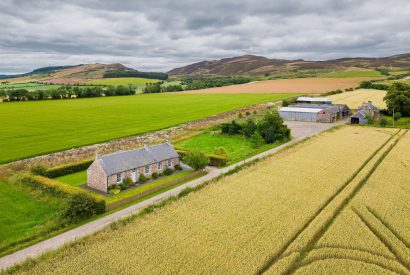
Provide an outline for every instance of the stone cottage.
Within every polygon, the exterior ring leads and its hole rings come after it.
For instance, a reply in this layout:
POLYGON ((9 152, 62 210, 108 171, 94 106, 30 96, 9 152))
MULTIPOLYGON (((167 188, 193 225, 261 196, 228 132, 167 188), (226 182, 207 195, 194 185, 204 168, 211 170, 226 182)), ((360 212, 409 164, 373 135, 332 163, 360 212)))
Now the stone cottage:
POLYGON ((350 120, 351 124, 364 124, 368 123, 368 117, 370 117, 376 120, 380 119, 380 112, 378 108, 373 105, 371 101, 367 101, 369 102, 365 102, 360 106, 358 108, 358 112, 352 116, 351 115, 350 120))
POLYGON ((151 177, 154 172, 160 173, 167 168, 174 168, 175 166, 180 164, 180 159, 178 154, 168 140, 166 143, 153 146, 144 145, 144 148, 128 151, 121 151, 113 154, 97 157, 87 170, 87 185, 90 187, 100 191, 106 192, 109 186, 122 183, 126 178, 130 178, 133 182, 137 182, 141 174, 143 174, 147 177, 151 177))

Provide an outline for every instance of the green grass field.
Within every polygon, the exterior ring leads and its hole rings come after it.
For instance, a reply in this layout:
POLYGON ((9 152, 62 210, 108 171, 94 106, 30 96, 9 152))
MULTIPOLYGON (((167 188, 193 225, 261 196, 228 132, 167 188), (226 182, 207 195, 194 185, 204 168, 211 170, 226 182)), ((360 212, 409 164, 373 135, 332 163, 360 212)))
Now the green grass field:
POLYGON ((0 120, 2 124, 0 131, 0 163, 4 163, 41 154, 67 149, 156 130, 203 118, 249 105, 285 98, 296 94, 243 94, 239 95, 215 94, 190 95, 172 94, 145 94, 141 95, 109 97, 66 100, 0 103, 0 120))
POLYGON ((370 70, 366 71, 337 71, 324 74, 319 77, 334 78, 341 78, 360 77, 379 77, 383 76, 381 73, 375 70, 370 70))
POLYGON ((54 180, 71 185, 72 186, 78 186, 87 182, 87 171, 85 170, 79 172, 63 176, 55 178, 54 180))
POLYGON ((62 208, 60 200, 44 195, 37 191, 17 185, 0 181, 0 255, 2 255, 7 251, 18 249, 18 243, 27 242, 43 235, 56 224, 55 220, 57 212, 62 208))
POLYGON ((16 84, 0 84, 0 89, 25 89, 29 91, 42 90, 56 89, 62 86, 63 85, 47 85, 35 83, 18 83, 16 84))
POLYGON ((125 78, 106 78, 95 80, 88 82, 87 83, 87 84, 96 85, 115 85, 113 86, 122 85, 144 85, 147 83, 154 83, 159 81, 159 80, 143 78, 127 77, 123 77, 125 78))
POLYGON ((238 162, 246 157, 249 157, 277 146, 282 143, 265 144, 258 148, 252 148, 252 145, 249 139, 244 139, 244 137, 239 135, 234 136, 230 135, 208 133, 204 133, 182 141, 176 143, 175 146, 178 148, 197 150, 210 154, 214 154, 216 148, 220 147, 224 147, 226 150, 229 158, 228 165, 238 162))

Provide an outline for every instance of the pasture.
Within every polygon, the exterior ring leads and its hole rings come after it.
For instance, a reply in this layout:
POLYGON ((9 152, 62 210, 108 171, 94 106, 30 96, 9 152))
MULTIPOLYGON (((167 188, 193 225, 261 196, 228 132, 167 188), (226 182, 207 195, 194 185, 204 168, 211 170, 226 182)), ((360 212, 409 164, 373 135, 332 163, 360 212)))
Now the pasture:
POLYGON ((244 84, 197 90, 178 92, 184 94, 231 94, 254 93, 317 93, 321 93, 339 89, 345 90, 344 89, 357 87, 362 81, 372 79, 364 77, 348 77, 344 78, 309 78, 287 79, 270 80, 253 82, 244 84))
POLYGON ((18 249, 20 243, 26 243, 36 239, 51 230, 57 224, 55 220, 58 211, 62 209, 62 202, 58 199, 42 194, 38 191, 16 184, 8 183, 0 181, 0 255, 18 249))
POLYGON ((382 98, 386 95, 386 91, 370 89, 359 89, 350 92, 346 92, 329 96, 327 97, 333 100, 333 103, 344 104, 348 105, 352 109, 357 109, 363 102, 372 101, 373 105, 381 109, 386 108, 386 105, 382 98))
POLYGON ((236 109, 245 106, 269 101, 287 98, 291 94, 246 94, 235 96, 222 94, 218 95, 183 95, 175 93, 171 94, 149 94, 125 96, 29 102, 0 103, 0 119, 3 123, 0 132, 0 163, 8 162, 37 155, 105 141, 161 129, 236 109))
POLYGON ((15 271, 28 274, 61 273, 77 273, 80 266, 82 273, 129 273, 152 274, 175 273, 188 274, 192 273, 245 274, 255 273, 282 274, 314 274, 319 271, 324 274, 343 273, 356 273, 382 274, 392 272, 406 275, 410 261, 408 246, 410 224, 405 215, 410 212, 408 203, 410 196, 408 185, 410 156, 408 152, 401 154, 410 144, 410 135, 403 130, 345 126, 338 129, 325 132, 280 152, 232 175, 224 177, 201 190, 172 202, 154 212, 133 220, 124 225, 105 230, 15 271), (345 215, 353 212, 352 216, 346 219, 345 215))
POLYGON ((115 86, 122 85, 144 85, 148 83, 154 83, 159 81, 155 79, 140 78, 132 77, 125 77, 123 78, 105 78, 94 80, 87 82, 87 84, 94 85, 111 85, 115 86))

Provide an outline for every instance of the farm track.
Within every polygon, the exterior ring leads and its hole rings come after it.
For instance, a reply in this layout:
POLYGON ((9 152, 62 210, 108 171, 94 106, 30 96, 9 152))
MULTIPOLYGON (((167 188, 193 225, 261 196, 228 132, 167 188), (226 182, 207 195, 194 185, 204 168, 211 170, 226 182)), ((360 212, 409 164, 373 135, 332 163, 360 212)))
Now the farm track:
POLYGON ((378 148, 373 153, 359 168, 350 178, 350 179, 337 190, 315 213, 301 228, 286 244, 261 267, 257 273, 260 274, 270 271, 270 269, 274 267, 276 263, 287 256, 291 255, 294 253, 289 253, 288 250, 311 225, 318 224, 312 236, 310 236, 307 244, 299 251, 291 251, 294 252, 298 252, 298 257, 292 261, 284 273, 289 274, 294 272, 299 268, 303 266, 303 261, 306 257, 313 249, 323 235, 330 227, 341 212, 351 201, 362 188, 379 165, 395 146, 400 138, 407 132, 400 129, 378 148), (352 184, 359 175, 367 166, 373 162, 379 153, 382 155, 378 158, 369 171, 356 185, 352 184), (324 218, 324 222, 319 220, 318 216, 324 213, 326 214, 326 211, 330 211, 330 215, 324 218), (344 198, 342 193, 347 190, 349 192, 344 198), (351 189, 353 185, 353 190, 349 191, 349 186, 351 189), (341 203, 337 201, 341 199, 341 203), (330 210, 335 207, 335 210, 330 210))
POLYGON ((406 247, 406 244, 392 232, 389 228, 385 227, 383 222, 378 218, 366 207, 365 209, 367 213, 362 213, 357 209, 353 208, 353 210, 360 219, 366 226, 389 250, 396 258, 399 263, 407 269, 409 275, 410 273, 410 250, 400 248, 406 247), (369 216, 366 218, 366 214, 369 216), (403 254, 401 250, 405 252, 403 254))

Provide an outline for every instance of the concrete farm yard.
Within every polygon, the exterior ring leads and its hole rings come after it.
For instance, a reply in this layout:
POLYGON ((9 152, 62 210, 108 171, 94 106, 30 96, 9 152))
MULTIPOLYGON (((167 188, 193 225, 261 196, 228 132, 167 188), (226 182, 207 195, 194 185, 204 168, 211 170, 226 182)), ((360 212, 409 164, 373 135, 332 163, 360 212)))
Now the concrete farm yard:
POLYGON ((232 110, 244 106, 281 99, 292 96, 288 94, 279 94, 203 95, 159 94, 157 95, 141 95, 105 98, 98 98, 67 100, 9 103, 0 105, 0 119, 4 122, 0 131, 0 163, 6 162, 46 153, 99 142, 165 128, 185 122, 232 110))
POLYGON ((312 274, 319 270, 343 273, 348 263, 348 273, 390 273, 407 274, 409 261, 408 244, 410 223, 403 215, 409 212, 409 193, 400 191, 406 188, 409 170, 404 168, 410 157, 408 150, 410 136, 407 130, 344 126, 321 134, 287 149, 207 186, 202 190, 181 198, 150 214, 129 221, 123 226, 109 228, 78 243, 46 256, 40 261, 23 266, 15 273, 41 274, 45 272, 60 273, 74 273, 80 265, 83 273, 102 273, 108 270, 114 273, 191 273, 195 272, 228 273, 233 270, 242 273, 281 273, 312 274), (385 182, 392 182, 387 188, 385 182), (123 257, 115 257, 120 253, 123 257))

